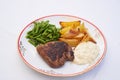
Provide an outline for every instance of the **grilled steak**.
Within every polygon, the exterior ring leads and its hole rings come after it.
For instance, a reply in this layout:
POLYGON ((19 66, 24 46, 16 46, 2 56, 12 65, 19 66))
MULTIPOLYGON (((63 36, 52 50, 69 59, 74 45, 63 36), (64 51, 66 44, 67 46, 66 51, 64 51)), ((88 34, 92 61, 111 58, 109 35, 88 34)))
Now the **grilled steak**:
POLYGON ((67 43, 59 41, 52 41, 54 42, 49 42, 44 45, 39 45, 37 46, 37 50, 38 52, 45 61, 45 63, 46 61, 48 65, 54 68, 57 68, 62 66, 63 64, 64 66, 65 61, 71 61, 75 58, 74 57, 72 49, 67 43))

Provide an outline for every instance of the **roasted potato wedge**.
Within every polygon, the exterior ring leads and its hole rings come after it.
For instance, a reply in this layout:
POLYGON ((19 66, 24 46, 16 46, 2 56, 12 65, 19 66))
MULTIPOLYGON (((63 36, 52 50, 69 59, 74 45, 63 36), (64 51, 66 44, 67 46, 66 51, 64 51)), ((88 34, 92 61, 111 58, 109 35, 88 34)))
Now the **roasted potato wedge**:
POLYGON ((65 33, 70 31, 71 28, 72 30, 71 26, 67 27, 66 27, 60 30, 61 35, 62 34, 66 34, 65 33))
POLYGON ((96 41, 88 34, 86 34, 81 41, 81 42, 85 42, 90 41, 96 44, 96 41))
POLYGON ((83 33, 87 33, 87 27, 86 29, 84 23, 83 23, 78 27, 80 28, 80 32, 83 33))
POLYGON ((91 37, 87 35, 89 34, 86 34, 81 41, 81 42, 85 42, 89 41, 89 37, 91 37))
POLYGON ((80 26, 81 21, 77 21, 65 22, 61 21, 60 24, 62 27, 62 28, 70 26, 74 27, 72 26, 80 26))
POLYGON ((67 43, 72 47, 76 47, 79 43, 79 40, 77 39, 71 39, 59 38, 59 40, 67 43))
POLYGON ((61 37, 64 38, 72 38, 78 35, 80 31, 78 30, 72 29, 68 31, 63 34, 61 34, 61 37))
POLYGON ((73 38, 78 39, 82 39, 84 36, 84 34, 82 33, 80 33, 73 38))
POLYGON ((90 41, 94 43, 96 43, 96 42, 90 35, 87 29, 84 24, 83 22, 81 25, 81 21, 74 21, 70 22, 60 22, 60 24, 62 27, 60 31, 61 35, 59 39, 61 41, 63 41, 67 43, 72 47, 76 47, 79 43, 84 42, 90 41))
POLYGON ((96 44, 96 41, 91 37, 90 36, 89 41, 90 41, 96 44))

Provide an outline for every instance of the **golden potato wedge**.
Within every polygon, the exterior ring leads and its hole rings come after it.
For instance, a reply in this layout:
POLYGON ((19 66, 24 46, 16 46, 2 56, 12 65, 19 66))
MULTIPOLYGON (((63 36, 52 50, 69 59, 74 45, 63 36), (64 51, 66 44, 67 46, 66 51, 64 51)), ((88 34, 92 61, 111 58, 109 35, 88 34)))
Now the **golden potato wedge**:
POLYGON ((78 35, 80 31, 78 30, 76 30, 72 29, 68 31, 63 34, 61 34, 61 37, 64 38, 73 38, 78 35))
POLYGON ((81 42, 85 42, 90 41, 96 44, 96 41, 88 34, 86 34, 81 41, 81 42))
POLYGON ((80 26, 81 21, 76 21, 66 22, 60 21, 60 24, 62 28, 70 26, 80 26))
POLYGON ((70 47, 75 47, 79 44, 79 40, 77 39, 71 39, 59 38, 59 40, 64 42, 68 43, 68 45, 72 46, 70 47))
POLYGON ((91 37, 90 36, 89 41, 90 41, 96 44, 96 41, 91 37))
POLYGON ((83 33, 87 33, 87 29, 84 24, 83 22, 79 27, 80 28, 80 32, 83 33))
POLYGON ((81 41, 81 42, 85 42, 89 41, 89 37, 88 34, 85 34, 85 35, 81 41))
POLYGON ((82 33, 80 33, 73 38, 78 39, 82 39, 84 36, 84 34, 82 33))
POLYGON ((61 35, 60 37, 62 37, 58 39, 61 41, 63 41, 67 43, 72 47, 76 47, 80 42, 85 42, 90 41, 94 43, 96 43, 96 42, 90 35, 87 28, 85 26, 83 22, 81 25, 81 21, 76 21, 66 22, 62 22, 61 20, 60 24, 62 27, 60 31, 61 35))
POLYGON ((75 32, 80 32, 80 31, 79 27, 74 28, 71 26, 67 26, 69 27, 62 28, 60 31, 61 34, 63 34, 69 31, 73 32, 77 33, 75 32))
POLYGON ((73 28, 69 27, 71 26, 67 27, 66 27, 60 30, 61 35, 62 34, 65 34, 66 32, 70 32, 68 31, 73 28))

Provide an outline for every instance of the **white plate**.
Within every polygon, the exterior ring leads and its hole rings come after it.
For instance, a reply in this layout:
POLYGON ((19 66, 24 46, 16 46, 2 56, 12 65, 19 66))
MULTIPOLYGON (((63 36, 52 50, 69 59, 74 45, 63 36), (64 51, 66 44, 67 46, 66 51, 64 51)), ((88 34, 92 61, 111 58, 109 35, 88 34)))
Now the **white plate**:
POLYGON ((92 64, 80 65, 74 64, 74 63, 69 61, 65 63, 65 65, 59 68, 55 68, 55 69, 48 66, 46 63, 40 56, 37 52, 35 47, 29 43, 25 37, 27 32, 33 28, 33 24, 34 20, 33 22, 29 23, 22 31, 20 34, 19 38, 18 39, 18 50, 21 57, 26 64, 33 69, 41 73, 52 76, 73 76, 82 74, 89 71, 95 67, 96 65, 100 63, 104 56, 106 52, 106 42, 104 37, 102 33, 95 25, 88 21, 84 19, 77 17, 69 15, 49 15, 51 16, 46 16, 38 19, 34 21, 37 21, 49 20, 50 22, 50 23, 54 24, 58 27, 60 27, 59 22, 62 21, 70 21, 79 20, 83 22, 84 22, 85 25, 88 29, 91 35, 95 40, 96 42, 97 40, 97 44, 100 48, 99 56, 96 59, 92 64))

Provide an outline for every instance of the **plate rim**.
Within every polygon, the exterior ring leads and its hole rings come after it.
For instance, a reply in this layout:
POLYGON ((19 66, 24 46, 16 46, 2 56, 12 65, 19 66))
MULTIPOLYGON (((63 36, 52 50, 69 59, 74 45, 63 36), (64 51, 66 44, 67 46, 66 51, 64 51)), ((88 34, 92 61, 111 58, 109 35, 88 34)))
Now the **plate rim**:
POLYGON ((107 48, 107 43, 105 37, 99 28, 91 22, 83 18, 71 15, 61 14, 54 14, 52 15, 44 16, 34 20, 24 27, 20 33, 17 41, 17 46, 18 52, 24 63, 32 69, 36 71, 49 76, 64 77, 68 77, 72 76, 81 75, 92 70, 93 69, 99 64, 100 64, 101 60, 102 61, 106 54, 107 48), (29 24, 30 26, 33 22, 49 17, 53 17, 54 16, 64 16, 76 18, 80 19, 84 21, 85 21, 90 24, 94 27, 95 27, 95 30, 96 28, 101 35, 103 39, 104 43, 104 50, 102 56, 101 55, 100 59, 98 59, 96 63, 91 66, 90 66, 84 70, 83 71, 71 74, 55 74, 46 72, 40 69, 38 69, 33 66, 31 65, 33 64, 31 64, 25 60, 25 59, 22 55, 22 53, 20 49, 20 44, 19 46, 21 36, 24 31, 28 26, 29 28, 29 24))

